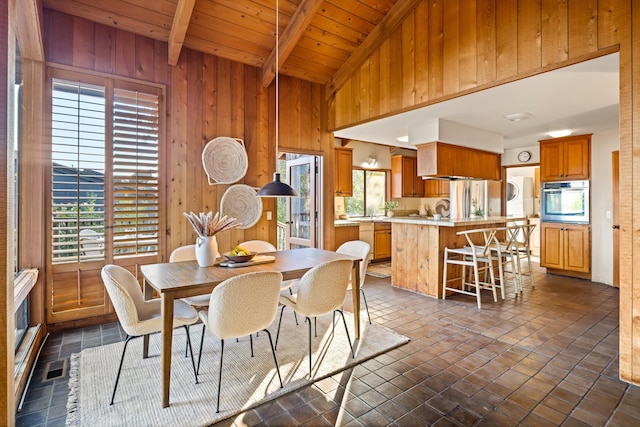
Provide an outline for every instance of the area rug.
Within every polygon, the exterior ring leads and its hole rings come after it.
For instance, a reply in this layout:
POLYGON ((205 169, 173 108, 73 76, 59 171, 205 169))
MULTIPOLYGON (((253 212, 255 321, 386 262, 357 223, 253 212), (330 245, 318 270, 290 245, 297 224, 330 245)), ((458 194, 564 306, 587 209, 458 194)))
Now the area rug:
MULTIPOLYGON (((277 352, 284 389, 280 387, 267 335, 263 332, 253 337, 254 357, 251 357, 249 338, 225 340, 220 413, 216 413, 216 404, 220 342, 206 332, 198 384, 195 384, 190 358, 184 358, 185 336, 183 329, 175 330, 174 337, 171 375, 170 406, 163 409, 161 403, 160 335, 156 334, 150 338, 150 357, 142 360, 142 339, 136 339, 129 343, 114 404, 109 402, 124 342, 88 349, 72 355, 69 382, 70 391, 67 406, 67 426, 203 426, 225 419, 315 381, 325 378, 406 343, 410 340, 384 327, 361 321, 361 337, 355 344, 356 357, 352 359, 341 318, 336 316, 335 331, 332 335, 331 314, 317 318, 317 336, 312 339, 313 364, 309 380, 308 345, 308 326, 303 319, 297 327, 291 312, 285 310, 277 352)), ((201 325, 190 328, 197 364, 201 325)), ((353 320, 350 313, 345 313, 353 341, 353 320)), ((277 324, 270 327, 274 341, 277 324)))
POLYGON ((391 262, 382 262, 380 263, 370 264, 367 269, 367 273, 365 274, 375 277, 382 278, 386 278, 391 277, 391 262))

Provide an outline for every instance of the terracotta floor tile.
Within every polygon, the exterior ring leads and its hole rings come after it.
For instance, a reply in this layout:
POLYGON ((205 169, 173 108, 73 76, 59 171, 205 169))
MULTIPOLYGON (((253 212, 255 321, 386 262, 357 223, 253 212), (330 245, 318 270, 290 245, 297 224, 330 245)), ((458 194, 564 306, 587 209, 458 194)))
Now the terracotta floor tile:
MULTIPOLYGON (((489 295, 483 295, 483 308, 478 310, 474 298, 458 295, 443 301, 392 288, 389 279, 366 278, 367 299, 373 321, 411 337, 410 342, 347 371, 327 378, 220 423, 224 425, 387 426, 455 425, 460 426, 562 425, 567 426, 640 425, 640 388, 618 380, 618 312, 619 289, 583 280, 546 274, 536 266, 534 290, 528 284, 522 294, 516 294, 507 286, 507 299, 494 304, 489 295)), ((84 348, 122 341, 126 337, 117 322, 51 334, 43 349, 25 400, 23 410, 16 419, 17 426, 64 425, 68 377, 44 383, 46 363, 68 360, 70 354, 84 348)), ((351 303, 349 297, 344 306, 348 311, 351 303)))

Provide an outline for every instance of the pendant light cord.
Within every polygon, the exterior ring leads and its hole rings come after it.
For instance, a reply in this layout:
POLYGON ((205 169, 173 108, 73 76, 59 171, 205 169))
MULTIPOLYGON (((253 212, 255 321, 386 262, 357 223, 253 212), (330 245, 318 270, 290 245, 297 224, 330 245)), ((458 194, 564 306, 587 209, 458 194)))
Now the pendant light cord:
POLYGON ((276 34, 275 57, 275 127, 275 170, 277 173, 277 168, 279 152, 279 0, 276 0, 276 34))

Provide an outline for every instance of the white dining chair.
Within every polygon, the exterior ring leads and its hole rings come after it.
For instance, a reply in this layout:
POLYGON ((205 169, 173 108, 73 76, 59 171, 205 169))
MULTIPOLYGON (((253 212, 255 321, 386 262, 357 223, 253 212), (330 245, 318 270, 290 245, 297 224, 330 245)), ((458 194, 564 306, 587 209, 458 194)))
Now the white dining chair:
MULTIPOLYGON (((169 262, 196 261, 195 248, 195 244, 177 247, 170 255, 169 262)), ((183 301, 196 308, 203 308, 208 306, 210 297, 210 294, 204 294, 191 297, 182 298, 183 301)), ((218 252, 215 257, 221 257, 218 252)))
MULTIPOLYGON (((359 286, 366 309, 369 322, 371 325, 371 319, 363 286, 364 286, 370 251, 371 246, 367 242, 359 240, 349 241, 342 244, 336 251, 337 253, 341 253, 357 257, 361 259, 359 270, 360 281, 359 286)), ((352 274, 349 281, 349 285, 347 291, 351 290, 353 285, 353 274, 352 274)))
MULTIPOLYGON (((267 252, 274 252, 278 250, 274 245, 267 241, 261 240, 250 240, 241 243, 238 245, 252 252, 262 253, 267 252)), ((295 280, 288 280, 282 282, 282 289, 288 289, 288 292, 291 296, 293 293, 292 288, 297 281, 295 280)), ((298 324, 297 316, 294 311, 294 317, 296 325, 298 324)))
POLYGON ((282 317, 285 306, 306 317, 308 324, 309 368, 311 377, 312 363, 312 356, 311 317, 316 317, 325 314, 338 312, 342 318, 352 355, 355 359, 344 314, 341 308, 344 302, 353 264, 352 260, 335 260, 320 264, 307 271, 300 280, 297 293, 293 295, 280 295, 281 310, 276 339, 276 348, 277 348, 282 317))
POLYGON ((209 310, 200 311, 199 316, 205 326, 202 335, 196 373, 198 375, 201 363, 205 329, 220 340, 220 362, 218 380, 218 390, 216 412, 219 412, 224 348, 225 339, 249 336, 260 331, 265 331, 268 336, 281 388, 282 384, 278 363, 271 335, 268 328, 276 317, 282 279, 282 274, 278 272, 268 272, 264 271, 244 274, 228 279, 216 286, 210 295, 209 310))
MULTIPOLYGON (((116 312, 120 325, 127 335, 121 357, 110 403, 113 404, 128 344, 132 339, 162 331, 161 299, 145 300, 140 286, 134 275, 124 268, 116 265, 107 265, 102 268, 101 273, 102 280, 116 312)), ((182 301, 175 301, 174 308, 173 328, 184 327, 186 332, 187 346, 190 351, 196 384, 198 380, 189 333, 187 326, 198 322, 198 316, 195 309, 182 301)))

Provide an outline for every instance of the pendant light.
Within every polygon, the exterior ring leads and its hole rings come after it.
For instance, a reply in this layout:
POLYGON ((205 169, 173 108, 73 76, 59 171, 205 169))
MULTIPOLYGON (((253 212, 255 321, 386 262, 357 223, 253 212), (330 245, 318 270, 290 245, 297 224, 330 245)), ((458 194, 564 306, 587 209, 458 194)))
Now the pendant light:
MULTIPOLYGON (((279 154, 278 148, 279 132, 279 7, 278 0, 276 0, 276 33, 275 56, 275 147, 276 169, 277 171, 277 162, 279 154)), ((297 196, 296 191, 286 183, 281 182, 280 173, 275 172, 273 181, 263 186, 257 193, 257 197, 293 197, 297 196)))

